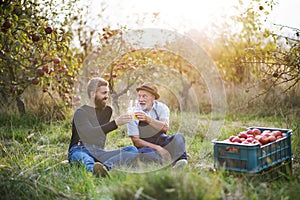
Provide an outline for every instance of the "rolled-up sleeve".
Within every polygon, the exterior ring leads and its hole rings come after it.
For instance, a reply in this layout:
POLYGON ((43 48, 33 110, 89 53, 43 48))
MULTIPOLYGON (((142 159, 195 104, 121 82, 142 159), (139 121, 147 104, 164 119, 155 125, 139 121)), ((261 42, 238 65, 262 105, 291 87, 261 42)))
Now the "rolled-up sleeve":
POLYGON ((133 120, 127 124, 127 130, 128 136, 134 136, 139 135, 138 125, 138 121, 134 120, 133 120))

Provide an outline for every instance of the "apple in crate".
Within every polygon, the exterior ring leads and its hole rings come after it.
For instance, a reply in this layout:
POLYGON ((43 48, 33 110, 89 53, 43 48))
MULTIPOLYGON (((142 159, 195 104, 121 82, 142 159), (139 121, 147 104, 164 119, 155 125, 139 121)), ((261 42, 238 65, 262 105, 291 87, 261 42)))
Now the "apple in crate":
POLYGON ((276 137, 273 135, 271 135, 268 137, 269 141, 269 142, 273 142, 276 141, 276 137))
POLYGON ((235 136, 232 140, 232 142, 237 143, 241 143, 242 141, 240 140, 242 139, 237 136, 235 136))
POLYGON ((260 129, 256 128, 254 128, 253 130, 252 128, 253 134, 258 135, 262 134, 261 133, 260 129))
POLYGON ((247 139, 247 131, 243 131, 239 133, 238 136, 239 138, 243 138, 247 139))
POLYGON ((250 130, 247 130, 247 134, 250 135, 254 135, 254 133, 252 129, 248 129, 250 130))
POLYGON ((271 131, 269 130, 265 130, 260 134, 267 137, 269 137, 271 135, 271 131))
POLYGON ((266 136, 262 136, 259 140, 259 142, 263 145, 267 144, 269 142, 269 138, 266 136))
POLYGON ((229 137, 229 141, 232 142, 234 141, 232 140, 236 137, 232 135, 229 137))
POLYGON ((277 130, 279 131, 272 131, 271 134, 276 137, 279 136, 283 135, 282 134, 281 131, 277 130))

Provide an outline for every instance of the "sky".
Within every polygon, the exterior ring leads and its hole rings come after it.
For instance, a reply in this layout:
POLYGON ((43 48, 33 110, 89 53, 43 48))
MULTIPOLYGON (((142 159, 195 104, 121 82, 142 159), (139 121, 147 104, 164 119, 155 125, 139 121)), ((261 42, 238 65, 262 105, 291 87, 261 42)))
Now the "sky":
POLYGON ((282 24, 300 29, 300 14, 299 10, 300 6, 300 1, 298 0, 279 0, 279 5, 275 7, 275 8, 271 15, 272 19, 275 23, 282 24))
MULTIPOLYGON (((232 13, 235 11, 231 7, 236 4, 236 0, 158 0, 111 0, 107 1, 103 4, 101 4, 101 0, 91 0, 89 1, 84 1, 92 5, 90 12, 93 13, 101 13, 104 20, 103 25, 108 24, 116 28, 120 25, 126 25, 130 28, 134 28, 155 27, 179 30, 200 29, 210 24, 211 20, 218 22, 223 20, 225 14, 232 13)), ((282 24, 296 28, 300 28, 300 11, 299 13, 300 4, 300 0, 278 0, 279 4, 275 6, 273 11, 271 11, 266 24, 282 24)), ((250 0, 244 0, 245 4, 250 0)))

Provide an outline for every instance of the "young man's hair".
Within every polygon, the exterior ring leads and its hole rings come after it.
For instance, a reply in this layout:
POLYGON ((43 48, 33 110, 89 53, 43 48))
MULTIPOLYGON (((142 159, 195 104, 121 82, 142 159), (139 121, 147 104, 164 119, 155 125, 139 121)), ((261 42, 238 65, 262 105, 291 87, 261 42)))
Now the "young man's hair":
POLYGON ((96 92, 97 89, 101 86, 108 86, 109 82, 104 79, 99 77, 97 77, 90 79, 90 81, 88 82, 87 89, 88 96, 90 99, 91 95, 91 92, 96 92))

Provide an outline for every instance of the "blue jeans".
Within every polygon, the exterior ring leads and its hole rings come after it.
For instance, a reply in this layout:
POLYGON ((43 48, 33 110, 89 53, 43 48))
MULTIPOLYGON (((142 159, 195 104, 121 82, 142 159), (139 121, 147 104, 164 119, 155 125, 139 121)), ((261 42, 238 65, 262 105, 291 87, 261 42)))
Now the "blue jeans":
POLYGON ((69 162, 71 165, 75 163, 80 164, 82 164, 81 163, 85 165, 87 171, 93 172, 93 168, 96 161, 100 162, 109 170, 110 170, 116 166, 126 165, 130 165, 135 160, 138 155, 138 151, 136 147, 132 146, 129 146, 118 149, 117 150, 107 151, 98 148, 94 146, 88 146, 86 147, 82 145, 74 145, 69 149, 68 154, 68 158, 69 162))

